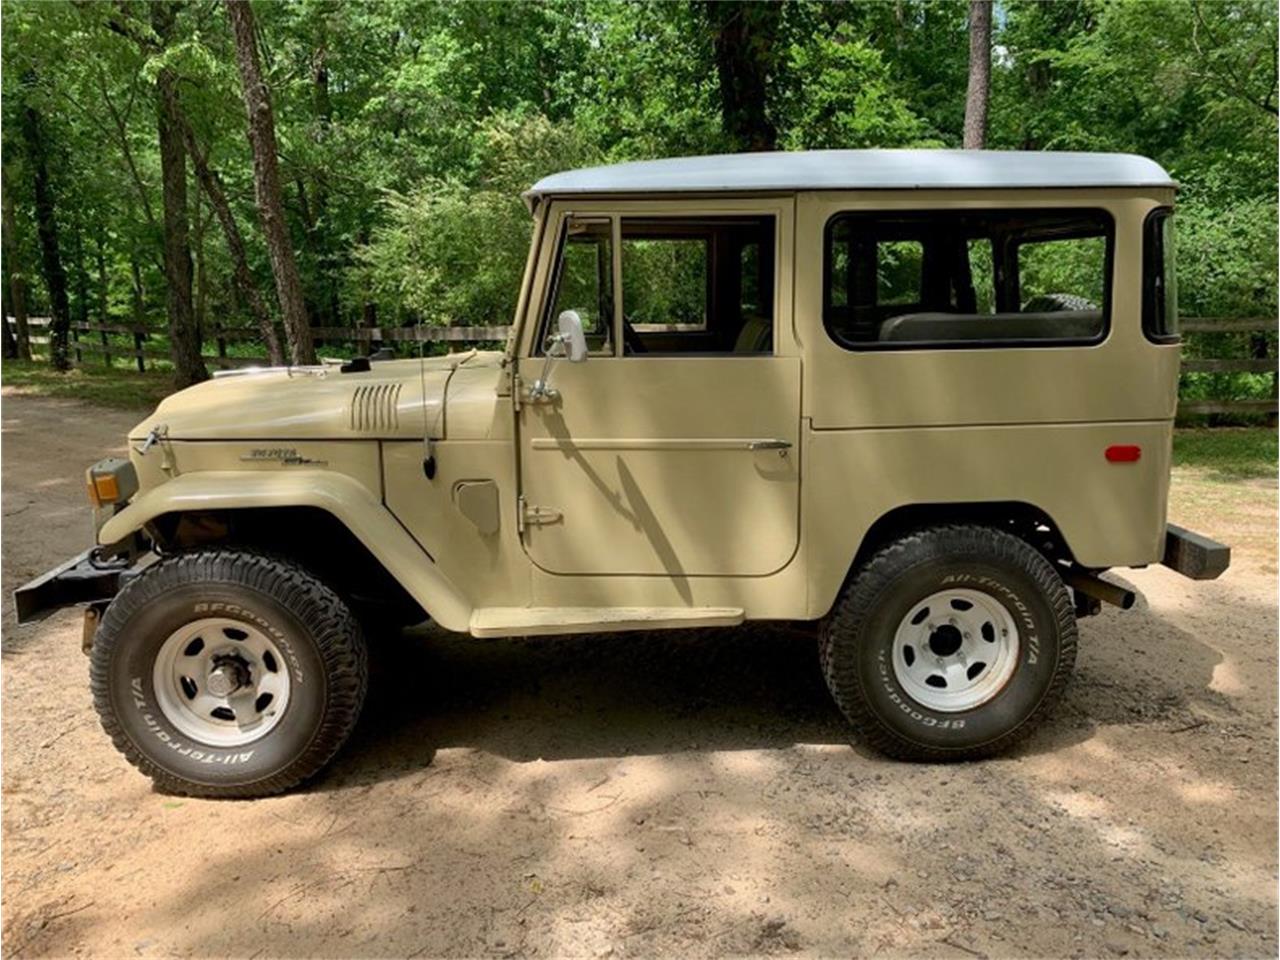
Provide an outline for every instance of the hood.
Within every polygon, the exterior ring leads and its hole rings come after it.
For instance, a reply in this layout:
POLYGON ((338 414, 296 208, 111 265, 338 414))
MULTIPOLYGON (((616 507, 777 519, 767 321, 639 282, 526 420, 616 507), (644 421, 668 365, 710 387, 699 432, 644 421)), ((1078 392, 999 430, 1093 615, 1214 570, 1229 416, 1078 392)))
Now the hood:
POLYGON ((171 395, 129 433, 131 440, 142 440, 153 428, 162 428, 170 440, 266 440, 373 439, 445 439, 447 398, 454 373, 465 369, 468 397, 493 396, 501 376, 502 353, 473 351, 432 358, 374 362, 368 372, 342 373, 336 365, 255 370, 218 377, 171 395))

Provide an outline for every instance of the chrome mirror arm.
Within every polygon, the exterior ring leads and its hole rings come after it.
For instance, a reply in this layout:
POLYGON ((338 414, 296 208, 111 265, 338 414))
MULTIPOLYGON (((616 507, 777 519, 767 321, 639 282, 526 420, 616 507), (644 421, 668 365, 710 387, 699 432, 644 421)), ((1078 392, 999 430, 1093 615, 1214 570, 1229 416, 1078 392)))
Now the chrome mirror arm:
POLYGON ((554 399, 558 393, 549 386, 549 377, 554 361, 561 355, 557 350, 563 347, 568 338, 566 334, 558 333, 549 336, 546 341, 544 352, 545 356, 543 368, 539 376, 531 385, 530 394, 530 399, 554 399))

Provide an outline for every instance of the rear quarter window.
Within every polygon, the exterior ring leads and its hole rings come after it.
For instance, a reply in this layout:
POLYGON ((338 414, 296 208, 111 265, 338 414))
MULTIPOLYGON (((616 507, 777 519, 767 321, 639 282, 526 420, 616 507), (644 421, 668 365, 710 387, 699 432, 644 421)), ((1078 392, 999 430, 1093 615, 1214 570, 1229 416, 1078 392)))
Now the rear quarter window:
POLYGON ((1151 211, 1144 224, 1143 328, 1148 339, 1158 343, 1175 343, 1180 340, 1175 263, 1175 245, 1173 209, 1166 207, 1151 211))
POLYGON ((1114 241, 1114 219, 1103 209, 1011 209, 837 213, 827 224, 824 246, 824 323, 832 339, 849 350, 924 347, 976 347, 1097 343, 1108 330, 1114 241))

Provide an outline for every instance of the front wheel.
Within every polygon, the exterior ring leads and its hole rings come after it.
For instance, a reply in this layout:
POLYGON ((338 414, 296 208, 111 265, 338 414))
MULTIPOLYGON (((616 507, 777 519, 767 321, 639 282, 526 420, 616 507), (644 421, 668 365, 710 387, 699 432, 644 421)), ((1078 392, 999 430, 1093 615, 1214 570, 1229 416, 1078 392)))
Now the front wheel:
POLYGON ((103 726, 119 750, 164 792, 210 797, 252 797, 282 792, 319 771, 347 739, 359 715, 367 684, 366 651, 359 625, 344 602, 320 580, 289 562, 251 551, 226 549, 194 552, 159 561, 125 586, 106 611, 92 648, 91 678, 96 708, 103 726))
POLYGON ((1077 635, 1071 600, 1059 574, 1041 554, 1012 534, 988 527, 964 525, 924 529, 881 548, 847 585, 822 627, 820 647, 825 678, 837 704, 871 746, 896 758, 929 761, 974 759, 998 753, 1027 735, 1058 699, 1073 669, 1077 635))

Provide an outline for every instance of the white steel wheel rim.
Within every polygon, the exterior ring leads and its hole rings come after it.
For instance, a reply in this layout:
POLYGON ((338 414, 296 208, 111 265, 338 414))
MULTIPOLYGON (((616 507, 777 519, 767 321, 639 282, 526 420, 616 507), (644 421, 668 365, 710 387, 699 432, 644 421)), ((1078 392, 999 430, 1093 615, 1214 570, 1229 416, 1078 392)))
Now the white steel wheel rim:
POLYGON ((1006 685, 1017 668, 1020 642, 1016 624, 1010 611, 992 595, 972 589, 946 589, 931 594, 914 604, 899 623, 893 641, 892 662, 895 679, 907 694, 920 705, 935 712, 950 713, 973 709, 995 697, 1006 685))
POLYGON ((180 732, 203 744, 227 747, 243 746, 266 735, 282 718, 290 698, 290 680, 286 661, 277 646, 260 630, 242 621, 223 618, 206 618, 186 624, 171 634, 162 645, 153 666, 153 689, 162 715, 180 732))

